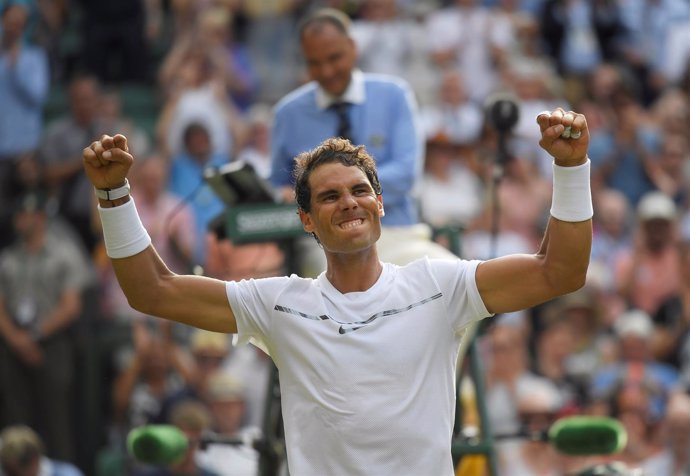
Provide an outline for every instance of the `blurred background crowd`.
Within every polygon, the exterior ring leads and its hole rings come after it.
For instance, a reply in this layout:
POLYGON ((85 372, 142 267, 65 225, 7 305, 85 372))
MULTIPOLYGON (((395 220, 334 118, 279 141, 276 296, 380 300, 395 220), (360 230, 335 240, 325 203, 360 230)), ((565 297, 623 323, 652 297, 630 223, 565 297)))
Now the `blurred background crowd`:
MULTIPOLYGON (((1 0, 0 45, 0 429, 7 428, 0 456, 0 472, 10 475, 27 451, 47 463, 68 462, 86 474, 256 474, 257 453, 248 447, 217 447, 187 458, 168 473, 135 465, 124 456, 126 432, 145 423, 173 423, 194 439, 207 430, 231 434, 250 433, 261 427, 271 363, 258 348, 232 346, 231 337, 168 324, 132 311, 120 290, 104 251, 93 192, 81 168, 81 150, 102 134, 124 133, 137 160, 129 178, 140 215, 159 253, 174 271, 234 279, 289 273, 286 249, 278 242, 236 245, 226 237, 218 220, 226 206, 203 181, 203 168, 244 159, 265 179, 269 175, 272 107, 281 97, 307 80, 296 31, 300 19, 314 7, 330 6, 350 15, 362 71, 392 74, 408 79, 415 93, 426 141, 425 165, 420 174, 419 203, 422 219, 435 229, 438 241, 467 259, 537 250, 548 217, 551 194, 551 161, 538 146, 537 112, 562 107, 585 113, 590 127, 594 211, 594 241, 587 285, 580 291, 524 312, 500 316, 478 337, 491 430, 500 435, 531 425, 547 425, 560 416, 587 413, 616 416, 625 424, 630 440, 617 459, 644 468, 653 476, 690 474, 690 2, 677 0, 1 0), (496 135, 485 121, 484 102, 497 91, 511 94, 520 106, 520 117, 508 140, 510 156, 496 181, 496 135)), ((503 476, 564 474, 560 461, 544 443, 501 443, 498 454, 503 476)))

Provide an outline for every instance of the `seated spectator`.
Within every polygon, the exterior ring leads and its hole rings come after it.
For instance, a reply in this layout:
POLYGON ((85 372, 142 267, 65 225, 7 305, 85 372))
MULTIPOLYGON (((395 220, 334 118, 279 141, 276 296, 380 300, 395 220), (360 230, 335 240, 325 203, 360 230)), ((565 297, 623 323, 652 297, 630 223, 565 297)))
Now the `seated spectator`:
POLYGON ((548 379, 534 375, 528 368, 528 357, 527 336, 524 328, 513 324, 506 324, 498 323, 489 329, 485 337, 487 346, 486 402, 489 416, 491 431, 496 434, 514 434, 520 430, 521 424, 518 406, 518 402, 530 389, 540 385, 550 387, 552 392, 558 393, 556 388, 548 379))
POLYGON ((222 370, 216 372, 210 376, 208 381, 207 402, 212 418, 212 429, 219 434, 236 438, 240 441, 244 440, 244 434, 249 442, 235 445, 212 444, 200 455, 204 465, 214 470, 221 476, 253 476, 257 475, 259 454, 252 446, 252 432, 242 432, 242 423, 246 415, 245 394, 241 381, 222 370))
POLYGON ((230 352, 230 335, 196 329, 192 334, 189 347, 192 357, 189 377, 183 387, 167 394, 164 398, 158 415, 155 419, 154 423, 170 423, 172 407, 185 400, 191 400, 201 402, 206 402, 209 378, 217 371, 221 369, 230 352))
POLYGON ((662 303, 678 291, 680 279, 679 258, 677 244, 678 211, 673 201, 662 192, 656 191, 644 195, 637 207, 638 226, 636 240, 629 252, 618 256, 615 266, 617 290, 631 306, 641 309, 650 314, 654 314, 662 303))
MULTIPOLYGON (((559 456, 554 448, 548 441, 516 439, 508 442, 499 442, 497 449, 501 476, 523 476, 528 475, 551 476, 559 476, 563 474, 559 456)), ((547 431, 554 422, 562 404, 561 397, 554 387, 547 384, 536 384, 524 389, 517 398, 517 408, 522 429, 532 436, 547 431)))
MULTIPOLYGON (((556 299, 542 313, 542 321, 538 327, 543 331, 553 325, 557 327, 556 335, 548 338, 545 344, 563 359, 560 371, 565 382, 576 394, 576 401, 580 407, 587 403, 591 381, 596 371, 603 366, 612 363, 617 357, 616 341, 608 335, 608 331, 603 319, 599 292, 593 285, 588 284, 579 290, 556 299), (567 330, 568 344, 563 341, 563 330, 567 330), (566 356, 564 349, 570 349, 566 356), (549 342, 552 338, 557 342, 549 342)), ((540 355, 537 347, 537 361, 542 360, 541 369, 547 374, 555 372, 553 368, 555 364, 549 356, 540 355)), ((537 337, 538 342, 542 339, 537 337)))
POLYGON ((203 402, 191 401, 181 401, 174 405, 171 411, 170 423, 182 430, 188 441, 188 447, 181 460, 166 467, 161 467, 145 465, 136 465, 130 476, 221 476, 217 473, 207 468, 199 459, 199 445, 202 435, 211 428, 211 415, 203 402))
POLYGON ((652 401, 658 398, 654 389, 639 381, 628 381, 616 387, 609 398, 610 415, 623 423, 627 436, 627 443, 620 454, 616 455, 616 459, 633 468, 640 470, 645 475, 662 475, 666 460, 659 438, 659 430, 663 414, 656 413, 652 410, 653 406, 652 401))
POLYGON ((44 445, 37 433, 27 426, 17 425, 4 428, 0 433, 0 476, 83 476, 82 472, 77 467, 70 463, 49 458, 45 454, 44 445))
POLYGON ((653 324, 650 316, 644 311, 637 309, 633 309, 626 312, 619 317, 614 328, 618 339, 620 356, 617 361, 598 370, 593 377, 590 392, 595 408, 599 408, 606 400, 616 395, 618 389, 634 386, 646 388, 647 393, 646 400, 649 407, 646 414, 657 421, 664 415, 667 396, 676 389, 679 380, 678 371, 671 366, 655 361, 651 353, 652 348, 653 324))
POLYGON ((207 258, 206 237, 211 222, 218 216, 225 211, 225 204, 204 180, 203 173, 207 167, 220 167, 230 161, 230 155, 214 152, 211 143, 211 139, 208 129, 200 123, 191 123, 184 131, 184 150, 174 155, 172 159, 168 184, 168 190, 190 204, 195 218, 195 232, 193 256, 192 264, 204 266, 207 258))
POLYGON ((462 75, 456 70, 447 70, 441 77, 435 101, 420 110, 424 133, 428 141, 447 143, 458 145, 471 146, 480 140, 484 121, 484 113, 478 105, 469 98, 462 75))
POLYGON ((664 454, 665 465, 663 470, 657 473, 670 476, 683 476, 690 473, 690 396, 685 393, 675 393, 670 398, 668 405, 666 414, 663 422, 662 433, 663 442, 665 447, 664 454))
POLYGON ((154 334, 148 329, 142 319, 136 319, 133 324, 134 354, 125 368, 116 377, 112 388, 113 416, 115 427, 121 436, 121 444, 131 429, 153 422, 160 412, 166 396, 178 391, 193 379, 190 357, 183 349, 175 345, 170 334, 170 322, 159 322, 159 334, 154 334))
POLYGON ((463 229, 475 218, 481 213, 483 206, 482 197, 484 193, 484 187, 473 166, 470 159, 463 155, 460 147, 452 143, 432 142, 427 144, 425 166, 420 188, 420 197, 421 219, 434 227, 453 226, 463 229))

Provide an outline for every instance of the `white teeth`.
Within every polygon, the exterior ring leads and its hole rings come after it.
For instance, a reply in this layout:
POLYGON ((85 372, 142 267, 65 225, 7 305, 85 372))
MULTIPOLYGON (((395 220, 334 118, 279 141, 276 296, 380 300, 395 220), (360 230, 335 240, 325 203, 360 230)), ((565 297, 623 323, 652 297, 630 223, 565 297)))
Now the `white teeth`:
POLYGON ((350 229, 358 226, 362 224, 364 220, 360 219, 356 219, 341 224, 340 227, 343 229, 350 229))

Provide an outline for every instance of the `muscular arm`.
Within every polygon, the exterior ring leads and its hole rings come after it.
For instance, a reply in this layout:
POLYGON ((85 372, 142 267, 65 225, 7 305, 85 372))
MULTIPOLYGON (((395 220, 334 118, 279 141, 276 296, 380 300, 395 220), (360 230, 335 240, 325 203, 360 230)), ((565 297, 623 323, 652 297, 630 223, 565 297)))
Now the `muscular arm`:
POLYGON ((571 292, 584 285, 590 255, 592 231, 591 220, 577 223, 565 222, 552 217, 549 222, 539 251, 533 255, 512 255, 484 262, 477 268, 477 284, 487 309, 493 313, 501 313, 510 312, 531 307, 563 294, 571 292))
MULTIPOLYGON (((148 246, 145 250, 131 256, 112 260, 114 270, 120 285, 131 307, 143 313, 213 331, 233 333, 237 330, 235 319, 227 299, 224 282, 206 277, 178 275, 170 271, 152 246, 148 246)), ((84 169, 94 187, 102 189, 117 188, 123 184, 133 161, 132 157, 128 152, 126 138, 120 134, 113 137, 105 136, 84 150, 84 169)), ((121 206, 131 198, 127 196, 114 201, 99 200, 102 208, 121 206)))
MULTIPOLYGON (((478 267, 476 279, 479 291, 488 310, 494 313, 510 312, 531 307, 556 297, 576 290, 584 285, 591 251, 592 231, 591 219, 578 222, 567 222, 551 217, 540 248, 535 255, 512 255, 484 262, 478 267)), ((559 109, 550 115, 540 115, 538 120, 542 133, 541 146, 553 156, 556 164, 563 167, 577 166, 586 162, 589 136, 584 116, 567 113, 559 109), (582 135, 578 140, 560 138, 564 126, 572 126, 573 130, 582 131, 582 135)))

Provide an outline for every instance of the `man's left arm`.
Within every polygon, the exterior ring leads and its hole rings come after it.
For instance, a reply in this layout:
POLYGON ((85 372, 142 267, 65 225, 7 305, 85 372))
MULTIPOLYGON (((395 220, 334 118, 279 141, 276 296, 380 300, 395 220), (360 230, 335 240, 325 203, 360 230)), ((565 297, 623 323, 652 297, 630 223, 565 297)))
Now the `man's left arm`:
POLYGON ((564 111, 560 108, 550 113, 542 113, 537 118, 542 134, 540 144, 554 159, 554 188, 551 216, 539 251, 533 255, 511 255, 487 261, 479 266, 476 274, 477 286, 487 309, 493 313, 502 313, 525 309, 578 289, 584 285, 591 251, 592 235, 592 210, 587 151, 589 135, 584 115, 564 111), (567 129, 575 135, 580 134, 578 138, 565 138, 561 135, 567 129))

